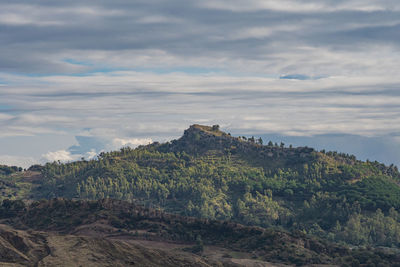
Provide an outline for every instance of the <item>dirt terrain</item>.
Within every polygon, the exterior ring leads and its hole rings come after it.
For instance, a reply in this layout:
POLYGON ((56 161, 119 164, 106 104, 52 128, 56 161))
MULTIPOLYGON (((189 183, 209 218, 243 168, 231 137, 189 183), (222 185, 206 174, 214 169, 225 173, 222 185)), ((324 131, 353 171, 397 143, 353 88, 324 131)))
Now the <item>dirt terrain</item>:
POLYGON ((193 244, 171 243, 167 242, 137 239, 133 236, 122 234, 118 236, 114 229, 100 224, 88 226, 77 231, 77 235, 62 235, 52 232, 29 231, 17 230, 7 225, 0 224, 0 266, 83 266, 87 267, 94 266, 199 266, 252 266, 256 267, 273 266, 286 266, 250 259, 251 255, 240 254, 223 248, 212 246, 206 246, 203 253, 198 255, 183 250, 194 245, 193 244))
POLYGON ((94 237, 92 232, 89 236, 61 235, 54 233, 16 230, 6 225, 0 224, 0 266, 36 266, 40 267, 51 266, 80 266, 85 267, 110 266, 141 266, 145 267, 160 266, 231 266, 266 267, 284 267, 288 265, 273 263, 252 259, 250 254, 241 253, 214 246, 205 246, 203 253, 199 255, 183 251, 193 244, 184 244, 135 239, 127 236, 94 237))
POLYGON ((220 265, 216 262, 208 261, 199 256, 194 256, 188 253, 163 250, 151 245, 144 246, 135 242, 129 242, 122 240, 88 236, 62 235, 54 233, 16 230, 6 225, 1 224, 0 227, 0 266, 83 266, 87 267, 94 266, 181 266, 213 266, 220 265))

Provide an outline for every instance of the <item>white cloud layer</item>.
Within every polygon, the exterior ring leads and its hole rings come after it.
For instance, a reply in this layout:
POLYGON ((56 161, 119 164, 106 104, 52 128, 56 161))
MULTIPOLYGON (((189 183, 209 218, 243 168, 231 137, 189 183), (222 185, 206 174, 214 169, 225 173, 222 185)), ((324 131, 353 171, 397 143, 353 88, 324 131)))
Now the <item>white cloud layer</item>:
POLYGON ((36 159, 32 157, 21 156, 7 155, 0 155, 0 164, 5 165, 13 166, 17 166, 25 168, 27 168, 32 165, 39 162, 36 159))
POLYGON ((77 159, 77 157, 73 157, 69 151, 63 150, 57 150, 59 151, 49 152, 47 153, 42 155, 43 159, 43 161, 48 162, 58 161, 65 162, 71 161, 75 159, 77 159))
POLYGON ((153 142, 151 138, 131 138, 125 139, 119 138, 115 138, 112 142, 112 149, 118 149, 124 147, 129 147, 134 148, 140 145, 147 145, 153 142))
POLYGON ((67 150, 59 150, 57 151, 50 151, 42 155, 40 161, 38 162, 36 161, 35 163, 41 163, 43 164, 47 162, 51 162, 58 161, 66 163, 64 162, 69 162, 77 160, 79 160, 83 158, 88 160, 93 159, 97 156, 97 153, 93 150, 87 151, 86 153, 80 154, 74 154, 67 150))
MULTIPOLYGON (((400 3, 396 0, 328 0, 324 1, 286 0, 273 1, 251 0, 246 2, 234 0, 179 1, 106 1, 64 0, 34 4, 20 0, 3 0, 0 11, 0 126, 0 138, 32 136, 84 136, 97 138, 105 150, 127 145, 135 146, 178 136, 192 123, 213 124, 217 123, 229 130, 253 133, 277 133, 301 136, 331 133, 356 134, 366 136, 382 136, 400 133, 400 79, 398 74, 400 58, 400 3)), ((75 152, 58 147, 41 152, 43 160, 72 160, 82 156, 89 158, 99 152, 98 148, 80 146, 75 152)), ((14 155, 11 148, 0 150, 0 155, 14 155)), ((24 144, 27 150, 35 149, 24 144)))

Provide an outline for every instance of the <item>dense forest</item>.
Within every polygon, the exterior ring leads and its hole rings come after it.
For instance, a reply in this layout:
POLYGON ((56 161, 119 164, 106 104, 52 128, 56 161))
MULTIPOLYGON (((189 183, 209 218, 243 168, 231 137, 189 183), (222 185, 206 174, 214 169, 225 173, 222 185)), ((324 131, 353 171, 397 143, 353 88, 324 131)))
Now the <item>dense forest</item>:
POLYGON ((56 162, 33 166, 28 170, 35 178, 28 181, 16 172, 2 175, 2 199, 11 198, 51 199, 57 197, 92 200, 108 198, 118 199, 181 215, 212 219, 225 220, 252 226, 270 227, 300 232, 328 240, 360 246, 370 245, 375 246, 400 247, 400 175, 396 166, 389 166, 376 162, 356 160, 356 156, 334 152, 317 151, 307 147, 295 147, 264 142, 259 138, 233 137, 229 134, 221 131, 217 125, 210 127, 193 124, 180 139, 161 144, 155 143, 133 149, 126 147, 118 151, 102 153, 95 160, 84 160, 68 163, 56 162), (18 189, 12 195, 3 192, 13 186, 18 189))

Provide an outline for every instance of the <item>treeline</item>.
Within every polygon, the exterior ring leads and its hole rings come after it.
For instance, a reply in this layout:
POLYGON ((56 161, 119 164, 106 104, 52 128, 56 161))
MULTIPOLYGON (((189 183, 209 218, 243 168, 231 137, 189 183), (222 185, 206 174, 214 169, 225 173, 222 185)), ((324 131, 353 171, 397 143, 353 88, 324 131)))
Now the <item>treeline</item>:
POLYGON ((20 172, 24 169, 21 167, 14 166, 0 165, 0 176, 3 175, 8 175, 18 172, 20 172))

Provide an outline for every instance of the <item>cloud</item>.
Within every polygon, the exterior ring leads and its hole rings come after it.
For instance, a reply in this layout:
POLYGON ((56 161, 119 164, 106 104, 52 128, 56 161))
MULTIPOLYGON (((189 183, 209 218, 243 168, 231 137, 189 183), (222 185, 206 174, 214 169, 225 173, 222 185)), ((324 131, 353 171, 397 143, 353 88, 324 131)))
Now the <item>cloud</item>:
POLYGON ((87 157, 84 157, 88 159, 92 159, 96 158, 96 157, 98 153, 97 153, 93 150, 86 152, 85 155, 87 157))
POLYGON ((38 162, 32 157, 21 156, 9 155, 0 155, 0 163, 1 165, 16 166, 27 168, 32 165, 38 162))
MULTIPOLYGON (((104 139, 111 140, 115 138, 158 138, 177 137, 190 124, 199 121, 224 124, 232 128, 251 128, 255 131, 280 131, 303 132, 309 134, 327 133, 332 131, 366 135, 398 132, 400 96, 397 89, 399 78, 384 76, 346 76, 326 77, 318 79, 286 79, 252 76, 234 76, 227 74, 204 74, 200 75, 177 73, 162 74, 125 71, 79 77, 59 76, 30 78, 31 88, 24 85, 9 87, 0 93, 8 97, 9 104, 19 110, 16 114, 6 116, 4 121, 0 121, 2 131, 1 135, 35 135, 39 133, 77 133, 85 128, 91 128, 90 136, 99 137, 99 147, 104 146, 104 139), (257 121, 247 122, 245 118, 250 116, 264 118, 257 121)), ((91 145, 97 151, 97 145, 91 145)))
POLYGON ((85 151, 84 153, 80 154, 75 153, 71 153, 71 151, 67 150, 50 151, 42 155, 41 159, 37 162, 37 159, 35 163, 42 163, 43 164, 47 162, 52 162, 56 161, 65 162, 69 162, 77 160, 79 160, 82 158, 89 159, 95 159, 98 154, 95 150, 91 149, 93 150, 85 151))
POLYGON ((41 158, 38 162, 42 163, 57 161, 66 162, 82 159, 80 158, 90 159, 96 158, 99 153, 105 151, 117 150, 123 147, 127 147, 128 146, 134 148, 140 145, 145 145, 149 144, 153 142, 151 138, 115 138, 103 136, 91 136, 92 132, 89 128, 87 131, 88 136, 74 136, 78 144, 71 146, 65 150, 50 151, 46 153, 42 154, 41 158))
POLYGON ((113 147, 116 149, 128 146, 134 148, 140 145, 145 145, 149 144, 153 142, 151 138, 131 138, 125 139, 119 138, 115 138, 112 142, 113 147))
POLYGON ((382 1, 378 2, 373 0, 362 0, 340 1, 323 1, 323 2, 315 0, 272 0, 268 1, 258 0, 253 0, 247 1, 244 7, 242 2, 237 0, 230 0, 229 2, 224 0, 207 0, 200 2, 202 6, 213 9, 227 10, 235 12, 269 10, 292 13, 319 13, 317 12, 327 13, 337 11, 361 11, 368 12, 388 10, 390 8, 398 8, 399 6, 397 2, 393 0, 382 1))
MULTIPOLYGON (((131 3, 98 1, 94 3, 89 1, 74 2, 64 1, 45 5, 35 4, 28 4, 24 1, 5 1, 0 12, 1 40, 2 45, 0 70, 14 72, 47 74, 52 73, 79 73, 100 70, 112 70, 124 68, 187 67, 198 67, 211 66, 231 70, 249 70, 272 73, 278 75, 287 64, 299 69, 305 62, 292 57, 292 54, 303 55, 308 60, 315 60, 321 44, 328 52, 335 53, 338 46, 347 51, 354 51, 355 43, 362 54, 366 55, 374 49, 364 45, 382 44, 391 39, 390 45, 398 49, 397 28, 400 6, 397 1, 323 1, 310 1, 290 0, 268 1, 252 0, 243 5, 241 1, 203 1, 195 3, 172 0, 167 2, 149 3, 131 3), (90 62, 90 66, 77 64, 70 62, 90 62), (10 56, 19 53, 19 57, 10 56)), ((329 56, 330 64, 342 69, 341 59, 329 56)), ((310 62, 315 68, 319 62, 310 62)), ((360 66, 365 61, 361 57, 360 66)))
POLYGON ((57 150, 59 151, 49 152, 47 153, 42 155, 43 161, 48 162, 58 161, 65 162, 71 161, 77 158, 75 157, 73 157, 69 151, 63 150, 57 150))
MULTIPOLYGON (((52 158, 63 156, 68 159, 125 145, 136 145, 149 139, 162 141, 177 137, 192 123, 219 124, 227 129, 258 133, 282 133, 306 136, 335 132, 368 136, 386 135, 400 132, 400 100, 398 71, 400 59, 399 25, 400 5, 397 0, 330 0, 324 1, 286 0, 275 1, 249 0, 244 6, 242 1, 207 0, 198 2, 173 0, 169 1, 88 1, 66 0, 29 3, 21 0, 4 0, 0 12, 0 82, 0 138, 43 136, 36 141, 44 147, 49 136, 69 136, 68 143, 39 152, 52 158), (70 140, 75 136, 84 136, 81 141, 70 140), (64 149, 68 154, 55 153, 64 149)), ((11 155, 14 148, 9 146, 0 154, 11 155)), ((37 146, 23 144, 27 151, 37 150, 37 146)), ((14 139, 14 146, 19 146, 21 139, 14 139)))

